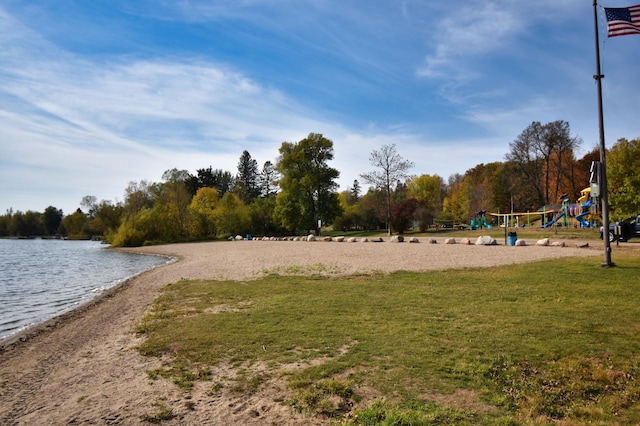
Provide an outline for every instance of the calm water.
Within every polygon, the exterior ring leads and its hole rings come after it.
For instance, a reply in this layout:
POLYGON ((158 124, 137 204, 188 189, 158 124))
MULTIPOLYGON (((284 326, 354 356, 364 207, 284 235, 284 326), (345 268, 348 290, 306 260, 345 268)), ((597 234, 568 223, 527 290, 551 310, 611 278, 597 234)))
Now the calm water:
POLYGON ((86 241, 40 240, 14 240, 0 239, 0 339, 10 335, 25 328, 61 314, 99 295, 101 291, 113 286, 126 279, 142 272, 171 261, 165 257, 124 253, 111 250, 98 242, 86 241))

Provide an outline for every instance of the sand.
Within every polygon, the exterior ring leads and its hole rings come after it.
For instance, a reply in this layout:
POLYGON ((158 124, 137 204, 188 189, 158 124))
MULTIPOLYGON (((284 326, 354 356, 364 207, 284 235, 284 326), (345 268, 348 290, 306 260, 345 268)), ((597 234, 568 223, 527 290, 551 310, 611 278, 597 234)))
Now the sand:
MULTIPOLYGON (((268 273, 320 273, 330 275, 408 270, 421 271, 466 267, 490 267, 553 257, 592 256, 601 256, 601 244, 591 248, 576 248, 573 241, 565 247, 537 247, 531 242, 526 247, 447 245, 442 239, 436 244, 337 242, 251 241, 216 242, 155 246, 126 250, 174 256, 176 262, 146 272, 121 284, 80 308, 0 342, 0 425, 37 425, 88 424, 115 425, 148 424, 144 419, 158 414, 162 407, 170 407, 175 417, 162 423, 168 425, 233 424, 322 424, 322 420, 300 414, 281 403, 283 389, 267 386, 251 396, 222 391, 209 396, 204 385, 196 386, 189 395, 167 380, 150 381, 146 372, 161 367, 161 359, 142 357, 134 348, 143 340, 132 331, 134 326, 165 285, 183 279, 253 279, 268 273)), ((228 366, 213 366, 214 375, 233 375, 228 366)))

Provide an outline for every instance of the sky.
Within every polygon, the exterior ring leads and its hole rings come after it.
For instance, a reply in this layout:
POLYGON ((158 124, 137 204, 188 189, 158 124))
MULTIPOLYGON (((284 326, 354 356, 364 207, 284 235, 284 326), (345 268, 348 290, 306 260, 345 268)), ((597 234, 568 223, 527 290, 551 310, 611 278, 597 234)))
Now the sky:
MULTIPOLYGON (((599 145, 593 3, 588 0, 539 0, 535 2, 504 0, 427 1, 423 0, 136 0, 49 0, 34 2, 3 0, 0 4, 0 211, 44 211, 49 205, 73 214, 86 194, 116 203, 124 201, 124 192, 129 182, 161 182, 165 170, 221 169, 236 174, 239 158, 246 149, 261 168, 266 161, 276 162, 282 142, 298 142, 311 133, 320 133, 334 142, 334 159, 328 164, 340 171, 339 190, 347 190, 357 178, 364 189, 369 188, 359 175, 376 169, 369 160, 372 151, 394 143, 399 154, 415 164, 409 173, 438 175, 446 181, 453 174, 462 174, 479 164, 504 160, 510 144, 533 122, 568 121, 573 135, 583 140, 579 157, 599 145)), ((640 35, 607 38, 603 9, 598 7, 606 147, 621 138, 640 138, 640 35)), ((634 3, 610 0, 603 7, 626 7, 634 3)))

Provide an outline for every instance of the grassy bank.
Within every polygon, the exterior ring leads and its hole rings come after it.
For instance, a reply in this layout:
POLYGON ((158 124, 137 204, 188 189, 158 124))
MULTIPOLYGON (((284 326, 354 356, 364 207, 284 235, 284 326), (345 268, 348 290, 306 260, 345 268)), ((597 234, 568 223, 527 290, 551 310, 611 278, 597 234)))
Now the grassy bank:
POLYGON ((591 258, 567 259, 496 268, 466 269, 424 273, 399 272, 389 275, 324 278, 320 267, 316 276, 270 276, 256 281, 181 281, 169 286, 137 328, 149 337, 139 350, 149 356, 169 355, 172 361, 160 370, 150 373, 150 377, 169 376, 188 393, 193 381, 211 381, 211 391, 261 392, 282 385, 275 397, 303 412, 350 424, 547 424, 637 424, 640 420, 640 301, 640 257, 616 252, 616 268, 603 268, 591 258), (212 377, 211 367, 220 363, 233 365, 238 373, 232 378, 212 377))

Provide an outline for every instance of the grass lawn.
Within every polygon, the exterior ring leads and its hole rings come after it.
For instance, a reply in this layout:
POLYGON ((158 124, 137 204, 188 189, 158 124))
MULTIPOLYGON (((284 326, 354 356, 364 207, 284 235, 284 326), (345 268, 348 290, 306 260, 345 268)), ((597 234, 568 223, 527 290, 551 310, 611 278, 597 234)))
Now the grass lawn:
POLYGON ((388 275, 361 275, 335 278, 272 275, 255 281, 182 281, 168 286, 137 328, 148 337, 139 350, 147 356, 171 355, 172 363, 149 376, 167 375, 188 392, 194 380, 212 380, 212 393, 224 386, 236 386, 239 392, 259 392, 273 378, 285 379, 288 397, 282 402, 313 415, 326 416, 329 422, 370 425, 495 424, 639 424, 640 416, 640 255, 615 251, 616 268, 604 268, 592 258, 552 260, 495 268, 465 269, 423 273, 399 272, 388 275), (208 368, 218 363, 229 363, 245 373, 233 384, 221 383, 212 378, 208 368), (252 374, 255 365, 268 366, 252 374))

